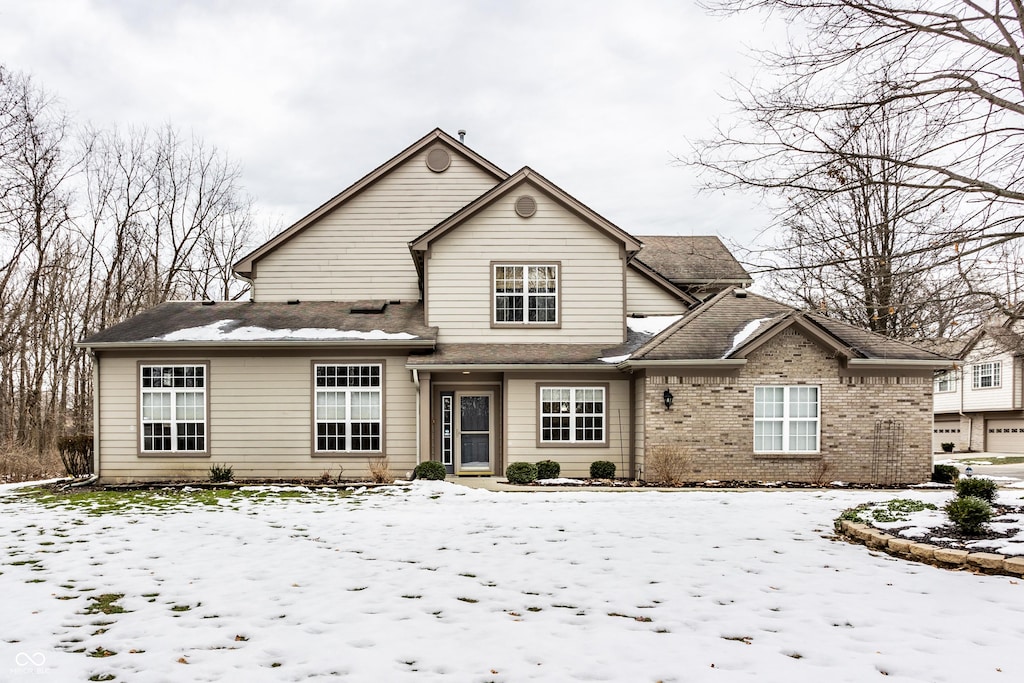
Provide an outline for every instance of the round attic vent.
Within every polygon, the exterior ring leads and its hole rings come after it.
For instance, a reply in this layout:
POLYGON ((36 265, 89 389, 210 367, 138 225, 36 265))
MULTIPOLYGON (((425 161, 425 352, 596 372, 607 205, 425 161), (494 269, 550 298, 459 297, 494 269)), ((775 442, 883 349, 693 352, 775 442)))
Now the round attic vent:
POLYGON ((426 159, 426 165, 432 172, 441 173, 449 168, 451 161, 450 153, 445 149, 440 147, 435 147, 428 152, 426 159))
POLYGON ((537 209, 537 204, 535 198, 529 195, 525 195, 518 198, 515 203, 515 210, 518 215, 524 218, 528 218, 534 215, 537 209))

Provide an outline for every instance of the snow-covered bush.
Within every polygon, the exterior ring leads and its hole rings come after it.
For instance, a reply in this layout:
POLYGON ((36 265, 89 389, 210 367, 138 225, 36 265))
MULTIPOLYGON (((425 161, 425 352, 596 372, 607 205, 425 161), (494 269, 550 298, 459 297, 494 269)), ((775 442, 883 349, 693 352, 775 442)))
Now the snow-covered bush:
POLYGON ((949 502, 944 509, 950 520, 959 531, 968 536, 978 535, 984 531, 986 525, 992 518, 992 507, 984 500, 973 496, 957 497, 949 502))
POLYGON ((610 479, 615 477, 616 465, 609 461, 599 460, 592 463, 590 467, 590 477, 596 479, 610 479))
POLYGON ((509 464, 506 470, 506 476, 510 484, 529 484, 536 480, 538 475, 537 466, 532 463, 522 462, 514 462, 509 464))
POLYGON ((536 463, 537 471, 537 479, 542 480, 559 478, 560 473, 560 464, 551 460, 543 460, 536 463))

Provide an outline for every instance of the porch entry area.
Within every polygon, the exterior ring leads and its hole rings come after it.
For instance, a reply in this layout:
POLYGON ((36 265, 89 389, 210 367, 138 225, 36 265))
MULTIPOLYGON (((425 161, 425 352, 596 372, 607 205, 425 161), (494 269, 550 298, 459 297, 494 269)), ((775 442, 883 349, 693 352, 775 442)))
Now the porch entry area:
POLYGON ((438 391, 439 402, 435 433, 438 458, 449 474, 462 475, 492 475, 496 470, 496 416, 500 414, 497 398, 498 392, 496 387, 461 387, 457 389, 438 391))

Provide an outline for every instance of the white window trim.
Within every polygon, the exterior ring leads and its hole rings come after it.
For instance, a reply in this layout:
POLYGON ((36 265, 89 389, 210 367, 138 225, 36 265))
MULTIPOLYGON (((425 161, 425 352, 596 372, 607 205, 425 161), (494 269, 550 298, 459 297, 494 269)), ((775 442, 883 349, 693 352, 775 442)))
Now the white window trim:
POLYGON ((934 393, 953 393, 957 391, 958 381, 958 373, 954 370, 942 371, 937 377, 936 375, 934 393), (942 383, 946 383, 946 388, 942 388, 942 383))
POLYGON ((370 454, 383 452, 384 442, 384 396, 383 392, 384 376, 384 364, 375 362, 314 362, 313 367, 313 449, 316 454, 370 454), (351 395, 357 393, 377 393, 378 417, 374 419, 363 419, 355 420, 356 423, 376 423, 378 427, 378 449, 352 449, 352 404, 351 395), (377 387, 369 386, 334 387, 317 385, 317 369, 323 367, 376 367, 378 371, 378 383, 377 387), (342 419, 319 419, 317 415, 318 402, 317 398, 320 393, 346 393, 345 414, 342 419), (323 423, 345 423, 344 449, 320 449, 319 444, 319 426, 323 423))
POLYGON ((996 389, 1001 388, 1001 361, 993 361, 982 363, 974 364, 972 368, 972 389, 979 390, 996 389), (986 377, 991 378, 992 383, 987 386, 981 386, 981 380, 986 377), (982 371, 987 369, 987 373, 982 371))
POLYGON ((605 386, 593 386, 545 385, 539 387, 538 420, 538 442, 543 445, 555 446, 566 445, 603 446, 608 443, 608 392, 605 386), (576 418, 591 416, 585 413, 577 415, 576 408, 576 391, 596 390, 600 391, 602 411, 599 415, 601 419, 601 439, 576 439, 576 418), (553 440, 544 438, 544 417, 564 417, 569 416, 570 421, 569 440, 553 440), (572 395, 568 413, 545 413, 543 409, 545 391, 567 391, 571 391, 572 395))
POLYGON ((210 449, 208 392, 209 382, 209 372, 207 363, 176 363, 142 363, 138 364, 139 392, 139 452, 143 454, 170 454, 207 455, 210 449), (202 370, 202 387, 163 387, 144 387, 143 372, 145 368, 190 368, 202 370), (178 449, 178 424, 203 424, 203 448, 185 449, 178 449), (170 416, 168 420, 158 419, 147 419, 144 415, 145 395, 170 395, 170 416), (200 403, 203 415, 202 419, 178 419, 176 412, 178 394, 200 394, 201 398, 200 403), (146 448, 146 431, 145 426, 151 424, 169 424, 171 449, 162 449, 146 448))
POLYGON ((816 454, 821 452, 821 385, 802 385, 763 385, 755 387, 754 400, 756 405, 757 389, 783 389, 783 416, 779 418, 760 418, 754 417, 754 429, 756 434, 756 426, 758 422, 782 422, 782 449, 758 450, 754 439, 754 452, 758 454, 769 453, 802 454, 816 454), (805 389, 811 388, 816 390, 817 415, 814 419, 815 423, 815 440, 817 448, 810 450, 790 450, 789 445, 791 423, 795 421, 807 422, 812 418, 799 418, 790 416, 790 391, 796 389, 805 389))
POLYGON ((491 268, 492 324, 501 327, 505 326, 548 327, 560 325, 560 264, 555 262, 549 263, 513 263, 500 262, 493 263, 491 268), (554 268, 555 292, 529 293, 529 268, 554 268), (499 296, 521 296, 523 300, 523 321, 507 321, 498 319, 498 302, 499 296), (498 268, 522 268, 522 290, 517 292, 505 292, 499 293, 497 289, 498 277, 498 268), (541 298, 554 297, 554 320, 534 321, 529 320, 531 298, 541 298))

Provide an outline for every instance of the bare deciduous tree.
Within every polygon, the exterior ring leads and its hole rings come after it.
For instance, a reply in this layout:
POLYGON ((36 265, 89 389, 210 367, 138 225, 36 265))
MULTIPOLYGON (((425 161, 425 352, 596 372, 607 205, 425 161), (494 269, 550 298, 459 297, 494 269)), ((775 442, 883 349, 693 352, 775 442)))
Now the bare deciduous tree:
POLYGON ((169 298, 234 298, 246 291, 231 276, 231 264, 248 248, 252 223, 252 201, 239 186, 239 167, 195 137, 185 138, 169 125, 155 132, 145 129, 75 131, 58 103, 26 76, 0 68, 0 478, 5 474, 4 460, 13 452, 52 453, 61 434, 91 429, 91 362, 73 346, 77 340, 169 298))
MULTIPOLYGON (((844 228, 832 218, 839 231, 828 235, 842 239, 867 227, 884 230, 886 215, 870 216, 862 211, 866 197, 898 192, 897 215, 916 225, 917 239, 894 243, 885 262, 918 262, 907 273, 915 275, 939 268, 942 278, 958 277, 965 291, 983 296, 990 306, 1009 312, 1021 291, 1004 289, 1008 279, 986 264, 1024 235, 1024 40, 1024 5, 1016 0, 712 0, 707 3, 714 11, 728 13, 761 9, 779 15, 798 28, 785 49, 757 53, 760 62, 773 77, 737 91, 740 117, 709 140, 700 141, 690 162, 712 171, 712 187, 745 187, 780 195, 789 201, 782 221, 790 226, 808 201, 824 211, 822 201, 846 203, 844 211, 859 214, 868 223, 844 228), (900 132, 899 145, 866 144, 860 129, 882 123, 900 132)), ((806 253, 805 268, 856 268, 862 257, 860 253, 830 253, 827 248, 821 254, 806 253)), ((886 305, 865 291, 865 306, 886 305)), ((828 247, 819 235, 817 247, 828 247)))

